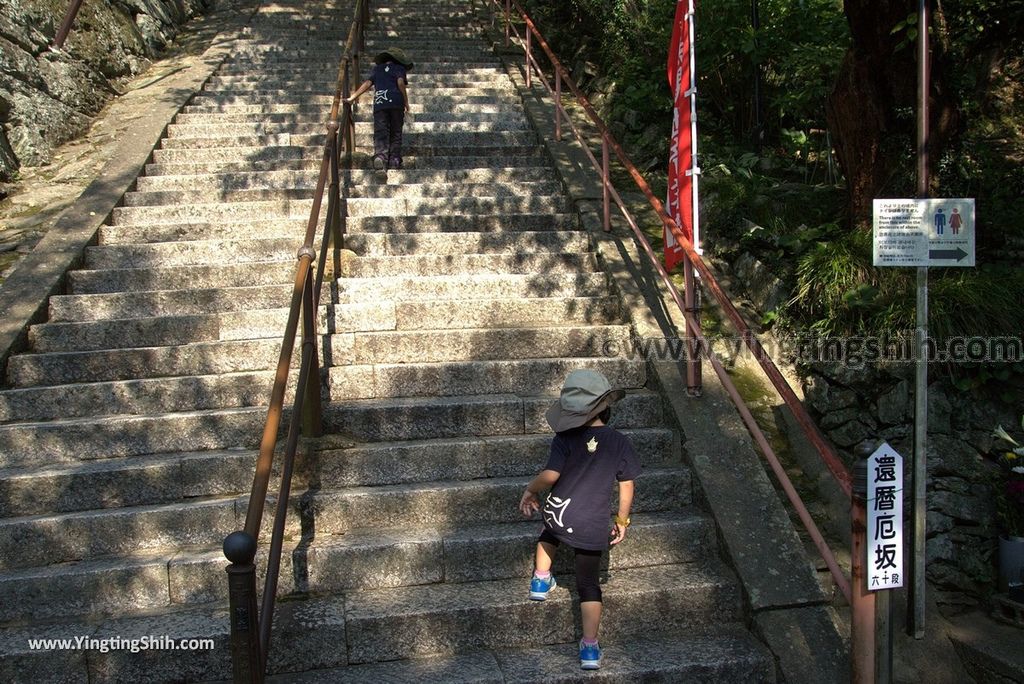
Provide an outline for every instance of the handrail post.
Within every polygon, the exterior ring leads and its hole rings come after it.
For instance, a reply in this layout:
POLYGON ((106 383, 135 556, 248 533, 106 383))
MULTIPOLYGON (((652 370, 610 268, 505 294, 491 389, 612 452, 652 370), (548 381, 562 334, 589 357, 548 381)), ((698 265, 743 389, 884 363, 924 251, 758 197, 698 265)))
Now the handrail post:
POLYGON ((262 683, 264 678, 259 636, 256 588, 255 558, 257 545, 255 539, 245 531, 236 531, 226 537, 223 544, 224 555, 231 563, 226 569, 229 585, 230 643, 234 684, 262 683))
POLYGON ((528 89, 532 88, 532 65, 531 61, 532 55, 532 32, 527 27, 525 38, 525 65, 526 71, 525 78, 527 90, 528 89))
MULTIPOLYGON (((310 347, 311 354, 309 375, 305 379, 305 387, 297 389, 305 393, 302 416, 302 433, 307 437, 318 437, 322 435, 321 403, 321 386, 319 366, 319 356, 316 345, 316 322, 317 312, 314 302, 314 275, 310 272, 306 276, 302 300, 302 348, 310 347)), ((316 262, 315 253, 310 248, 310 270, 316 262)))
POLYGON ((505 0, 504 13, 505 37, 504 47, 508 48, 510 44, 510 32, 511 10, 511 0, 505 0))
POLYGON ((602 185, 603 207, 603 228, 604 232, 611 232, 610 211, 610 176, 609 147, 607 137, 607 133, 602 133, 602 185))
MULTIPOLYGON (((687 380, 687 395, 693 397, 698 397, 702 395, 702 383, 701 356, 703 352, 698 342, 701 335, 701 328, 691 325, 689 318, 686 323, 686 328, 688 355, 686 372, 687 380)), ((691 318, 699 325, 700 318, 699 295, 692 262, 688 256, 683 259, 684 273, 684 301, 687 311, 692 314, 691 318)))
POLYGON ((556 141, 562 141, 562 110, 561 87, 561 71, 556 65, 555 70, 555 135, 556 141))
POLYGON ((55 49, 62 49, 68 35, 72 27, 83 0, 73 0, 66 13, 59 29, 55 37, 51 47, 55 49))
POLYGON ((867 462, 860 452, 854 466, 851 501, 851 529, 852 533, 851 562, 851 684, 875 684, 875 629, 876 617, 875 594, 868 590, 866 573, 867 475, 867 462))

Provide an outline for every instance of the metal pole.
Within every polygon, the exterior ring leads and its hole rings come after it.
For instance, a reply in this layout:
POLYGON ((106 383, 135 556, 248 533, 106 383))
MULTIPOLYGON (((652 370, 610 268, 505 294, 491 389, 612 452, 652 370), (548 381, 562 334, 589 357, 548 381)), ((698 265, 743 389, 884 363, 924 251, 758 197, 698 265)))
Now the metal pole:
MULTIPOLYGON (((697 340, 700 336, 700 330, 692 327, 687 320, 686 330, 688 350, 688 356, 686 373, 687 381, 687 394, 692 397, 701 396, 702 390, 700 346, 697 340)), ((684 258, 684 299, 686 310, 693 314, 693 318, 698 320, 699 310, 697 303, 698 294, 693 266, 689 258, 684 258)))
POLYGON ((223 546, 225 557, 232 563, 226 569, 229 585, 230 645, 234 684, 257 684, 263 681, 262 659, 260 649, 256 590, 255 559, 257 544, 251 535, 243 531, 236 531, 226 537, 223 546))
POLYGON ((561 128, 561 122, 562 118, 561 113, 562 109, 561 90, 561 70, 556 66, 555 71, 555 135, 556 141, 561 141, 562 137, 561 128))
POLYGON ((510 24, 511 0, 505 0, 504 16, 505 32, 505 48, 509 47, 510 43, 510 24))
POLYGON ((603 202, 603 228, 605 232, 611 232, 610 215, 610 193, 609 189, 610 183, 609 154, 609 148, 607 138, 607 134, 602 134, 602 180, 603 202))
POLYGON ((875 684, 875 594, 868 591, 866 572, 866 524, 867 520, 866 503, 867 488, 866 475, 866 460, 859 457, 854 467, 851 503, 851 530, 852 534, 851 561, 851 683, 856 684, 875 684))
POLYGON ((525 63, 526 73, 525 77, 526 85, 528 89, 532 87, 532 66, 531 61, 532 53, 531 49, 532 45, 532 33, 527 27, 525 39, 525 63))
MULTIPOLYGON (((917 268, 916 337, 915 420, 913 466, 913 544, 911 582, 909 598, 912 603, 908 610, 907 632, 919 640, 925 635, 926 564, 925 545, 926 530, 927 438, 928 405, 927 398, 928 376, 928 267, 917 268)), ((917 193, 919 198, 927 198, 929 194, 929 161, 928 157, 930 70, 930 62, 928 36, 929 21, 929 0, 918 0, 918 48, 917 177, 917 193)))
POLYGON ((65 41, 72 27, 83 0, 73 0, 67 11, 60 27, 53 41, 52 47, 56 49, 62 49, 65 41))
POLYGON ((760 27, 758 0, 751 0, 751 24, 754 35, 755 49, 753 68, 754 72, 753 85, 753 103, 754 129, 752 138, 756 150, 761 150, 762 132, 762 118, 761 83, 762 79, 760 63, 757 61, 756 50, 757 37, 760 27))

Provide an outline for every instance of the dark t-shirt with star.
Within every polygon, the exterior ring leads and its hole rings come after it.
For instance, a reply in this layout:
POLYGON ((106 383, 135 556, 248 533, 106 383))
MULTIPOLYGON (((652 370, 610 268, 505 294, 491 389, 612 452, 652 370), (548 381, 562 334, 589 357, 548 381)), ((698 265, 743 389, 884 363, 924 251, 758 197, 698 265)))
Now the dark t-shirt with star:
POLYGON ((608 547, 613 483, 635 479, 641 471, 639 460, 629 440, 615 429, 605 426, 579 428, 555 434, 545 469, 557 471, 560 475, 544 503, 542 513, 545 525, 558 540, 576 548, 588 550, 602 550, 608 547))
POLYGON ((404 109, 404 99, 398 85, 399 80, 407 80, 407 73, 405 67, 395 62, 374 65, 369 78, 373 85, 374 95, 374 110, 393 109, 404 109))

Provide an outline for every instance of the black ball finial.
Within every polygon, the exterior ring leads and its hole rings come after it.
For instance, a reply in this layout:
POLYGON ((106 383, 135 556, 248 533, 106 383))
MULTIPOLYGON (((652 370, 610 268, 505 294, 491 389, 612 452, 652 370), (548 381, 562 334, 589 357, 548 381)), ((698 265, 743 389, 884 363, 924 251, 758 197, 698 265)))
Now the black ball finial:
POLYGON ((223 543, 223 551, 226 558, 233 563, 238 564, 245 564, 252 563, 255 557, 257 547, 256 540, 248 533, 242 530, 233 532, 226 537, 223 543))

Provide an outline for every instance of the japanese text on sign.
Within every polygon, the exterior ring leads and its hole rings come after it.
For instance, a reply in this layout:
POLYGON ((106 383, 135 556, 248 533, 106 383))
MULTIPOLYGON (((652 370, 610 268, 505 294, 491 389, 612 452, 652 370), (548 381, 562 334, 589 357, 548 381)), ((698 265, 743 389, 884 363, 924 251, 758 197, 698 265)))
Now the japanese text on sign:
POLYGON ((903 458, 890 446, 884 442, 867 461, 867 590, 893 589, 904 585, 903 559, 903 458))

